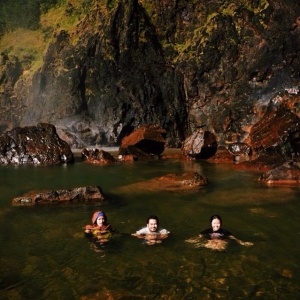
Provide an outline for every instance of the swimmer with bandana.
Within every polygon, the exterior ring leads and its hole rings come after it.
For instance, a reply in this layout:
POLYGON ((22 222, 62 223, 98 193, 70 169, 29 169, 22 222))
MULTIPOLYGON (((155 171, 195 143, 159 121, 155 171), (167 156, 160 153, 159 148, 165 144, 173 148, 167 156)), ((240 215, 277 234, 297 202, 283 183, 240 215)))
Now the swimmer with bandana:
POLYGON ((107 242, 111 236, 111 233, 112 229, 110 224, 108 223, 106 214, 102 211, 95 211, 92 217, 92 225, 88 225, 84 226, 85 232, 88 236, 92 236, 96 238, 101 242, 107 242))

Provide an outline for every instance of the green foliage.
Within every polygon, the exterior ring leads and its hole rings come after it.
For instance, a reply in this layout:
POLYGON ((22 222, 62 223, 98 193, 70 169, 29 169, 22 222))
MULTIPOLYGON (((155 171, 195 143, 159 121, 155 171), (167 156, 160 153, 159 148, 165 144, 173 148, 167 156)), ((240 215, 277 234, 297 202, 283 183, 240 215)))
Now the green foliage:
POLYGON ((41 13, 45 13, 51 8, 54 6, 62 3, 66 1, 64 0, 41 0, 39 1, 40 5, 40 9, 41 13))
POLYGON ((107 8, 109 9, 113 9, 115 6, 115 2, 117 1, 113 0, 108 0, 107 3, 107 8))
POLYGON ((35 30, 39 28, 40 20, 40 14, 46 11, 53 6, 64 0, 1 0, 0 19, 0 37, 6 32, 11 31, 17 28, 24 28, 28 29, 35 30))
MULTIPOLYGON (((89 12, 94 0, 0 0, 2 2, 0 5, 0 51, 10 56, 17 57, 21 65, 23 70, 30 70, 30 74, 42 64, 43 53, 52 39, 54 32, 62 30, 69 31, 89 12)), ((108 2, 103 0, 102 4, 108 2)))

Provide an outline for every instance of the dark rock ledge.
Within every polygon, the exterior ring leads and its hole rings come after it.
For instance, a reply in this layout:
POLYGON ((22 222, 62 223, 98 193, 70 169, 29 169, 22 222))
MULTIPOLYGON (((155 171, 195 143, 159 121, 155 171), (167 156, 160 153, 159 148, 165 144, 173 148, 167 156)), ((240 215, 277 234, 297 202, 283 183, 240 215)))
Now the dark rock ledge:
POLYGON ((68 143, 61 139, 57 134, 55 126, 51 124, 40 123, 36 126, 17 127, 12 130, 7 132, 0 136, 0 163, 5 164, 50 164, 69 163, 74 162, 74 156, 68 143))

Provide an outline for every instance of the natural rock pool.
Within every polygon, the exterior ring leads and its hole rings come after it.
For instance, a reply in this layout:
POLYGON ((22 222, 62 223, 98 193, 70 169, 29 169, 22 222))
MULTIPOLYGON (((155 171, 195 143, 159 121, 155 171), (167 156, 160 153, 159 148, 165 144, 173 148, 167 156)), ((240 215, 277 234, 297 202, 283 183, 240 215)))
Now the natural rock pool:
POLYGON ((203 161, 187 162, 173 159, 144 162, 122 163, 101 166, 84 163, 77 159, 76 164, 55 166, 0 166, 0 226, 0 299, 285 299, 297 299, 300 295, 300 270, 299 261, 300 231, 299 227, 300 217, 299 187, 275 187, 263 185, 256 181, 260 174, 252 171, 236 170, 230 165, 214 164, 203 161), (25 207, 13 207, 11 203, 12 198, 32 190, 73 188, 86 185, 100 185, 110 203, 105 205, 93 204, 57 205, 25 207), (209 227, 209 217, 217 213, 223 217, 223 227, 231 231, 238 239, 255 243, 250 247, 245 247, 231 241, 225 251, 215 251, 202 247, 197 248, 186 240, 197 236, 199 231, 209 227), (172 173, 181 174, 185 172, 197 172, 208 179, 208 185, 198 191, 174 192, 145 188, 144 181, 172 173), (118 231, 107 245, 95 252, 90 242, 84 235, 83 226, 91 223, 91 216, 95 210, 104 210, 112 226, 118 231), (160 244, 152 246, 144 245, 142 241, 129 235, 145 225, 146 218, 152 214, 157 214, 163 227, 172 233, 160 244))

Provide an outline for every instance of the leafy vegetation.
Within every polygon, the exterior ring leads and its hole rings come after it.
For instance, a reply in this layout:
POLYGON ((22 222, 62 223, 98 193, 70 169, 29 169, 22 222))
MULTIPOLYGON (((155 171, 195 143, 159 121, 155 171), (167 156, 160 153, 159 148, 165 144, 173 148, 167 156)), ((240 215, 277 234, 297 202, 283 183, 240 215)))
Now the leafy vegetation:
POLYGON ((6 32, 14 30, 17 28, 24 28, 34 30, 39 28, 40 23, 40 19, 41 13, 46 12, 47 10, 63 0, 21 0, 2 0, 1 8, 0 13, 0 21, 1 19, 0 28, 0 37, 6 32))
POLYGON ((7 0, 1 0, 0 19, 0 53, 4 53, 5 55, 18 57, 23 70, 31 70, 31 73, 39 67, 42 63, 43 54, 56 31, 71 29, 89 10, 92 4, 93 0, 7 0))

